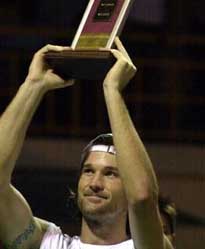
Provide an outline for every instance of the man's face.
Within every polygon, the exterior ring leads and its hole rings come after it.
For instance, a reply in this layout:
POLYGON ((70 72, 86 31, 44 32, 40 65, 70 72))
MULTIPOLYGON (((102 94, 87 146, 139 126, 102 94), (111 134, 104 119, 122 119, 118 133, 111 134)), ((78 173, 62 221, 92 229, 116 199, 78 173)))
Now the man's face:
POLYGON ((123 185, 116 164, 116 160, 114 155, 104 152, 90 152, 84 164, 79 181, 78 186, 78 205, 82 214, 85 219, 94 220, 92 221, 112 220, 115 218, 122 216, 126 217, 127 209, 127 201, 125 195, 123 185))

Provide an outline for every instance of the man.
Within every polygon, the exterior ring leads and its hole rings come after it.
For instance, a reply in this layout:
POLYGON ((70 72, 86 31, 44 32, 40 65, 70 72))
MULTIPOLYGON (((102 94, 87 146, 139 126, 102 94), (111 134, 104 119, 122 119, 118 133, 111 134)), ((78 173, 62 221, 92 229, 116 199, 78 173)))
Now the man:
POLYGON ((175 244, 176 234, 176 223, 177 213, 175 205, 170 199, 161 195, 159 197, 159 207, 161 218, 162 218, 163 230, 166 235, 169 239, 173 246, 175 244))
POLYGON ((5 249, 65 249, 74 247, 80 249, 95 247, 126 247, 138 249, 165 249, 172 248, 167 238, 163 235, 161 222, 158 207, 158 185, 151 162, 130 118, 121 94, 123 89, 135 73, 136 69, 119 40, 115 39, 118 50, 111 50, 117 61, 107 74, 103 83, 103 88, 115 147, 107 151, 107 146, 102 144, 101 148, 92 148, 85 159, 78 185, 78 204, 82 214, 82 224, 80 236, 71 238, 61 233, 60 229, 50 222, 34 217, 28 204, 21 194, 11 185, 11 177, 16 161, 21 149, 29 123, 44 94, 49 90, 73 85, 73 81, 66 81, 54 73, 46 64, 44 60, 45 53, 49 51, 62 51, 70 48, 48 45, 40 50, 35 54, 29 69, 28 75, 11 103, 1 117, 0 124, 0 237, 5 249), (126 222, 128 215, 132 240, 128 239, 126 232, 126 222))

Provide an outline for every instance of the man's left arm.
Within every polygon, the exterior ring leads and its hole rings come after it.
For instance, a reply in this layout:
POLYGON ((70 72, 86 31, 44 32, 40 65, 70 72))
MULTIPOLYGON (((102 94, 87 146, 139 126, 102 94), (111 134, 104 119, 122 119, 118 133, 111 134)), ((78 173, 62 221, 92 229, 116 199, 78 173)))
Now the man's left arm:
POLYGON ((122 91, 123 89, 134 75, 136 71, 135 67, 132 63, 121 44, 119 40, 116 40, 116 45, 123 53, 123 54, 116 50, 112 50, 113 55, 117 58, 117 61, 105 78, 103 86, 105 99, 115 146, 117 154, 117 165, 125 188, 126 196, 128 201, 129 219, 131 234, 132 238, 137 249, 168 249, 163 234, 161 221, 158 206, 158 185, 151 161, 139 136, 134 126, 129 114, 122 96, 122 91))

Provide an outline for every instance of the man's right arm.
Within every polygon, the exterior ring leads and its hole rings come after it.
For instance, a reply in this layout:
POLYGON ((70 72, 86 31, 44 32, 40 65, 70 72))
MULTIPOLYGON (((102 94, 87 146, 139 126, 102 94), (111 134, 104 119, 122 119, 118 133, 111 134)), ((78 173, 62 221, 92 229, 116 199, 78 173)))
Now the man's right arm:
POLYGON ((37 88, 35 89, 27 80, 20 88, 17 94, 11 103, 1 117, 0 122, 0 237, 5 247, 10 249, 15 248, 23 248, 22 245, 31 244, 39 237, 40 238, 42 233, 40 224, 37 223, 33 217, 30 207, 22 196, 11 184, 11 177, 14 166, 20 152, 24 140, 27 127, 34 112, 42 96, 42 90, 37 88))
POLYGON ((11 178, 14 167, 22 147, 25 138, 26 132, 34 113, 40 102, 43 96, 48 90, 64 87, 72 84, 72 81, 66 82, 45 65, 44 58, 45 52, 51 51, 61 51, 66 48, 50 45, 43 48, 36 53, 32 61, 27 78, 20 88, 15 97, 0 118, 0 240, 3 242, 5 249, 17 249, 24 248, 28 249, 32 247, 32 249, 39 248, 40 242, 45 231, 47 225, 38 219, 34 218, 31 210, 28 204, 21 194, 11 185, 11 178))

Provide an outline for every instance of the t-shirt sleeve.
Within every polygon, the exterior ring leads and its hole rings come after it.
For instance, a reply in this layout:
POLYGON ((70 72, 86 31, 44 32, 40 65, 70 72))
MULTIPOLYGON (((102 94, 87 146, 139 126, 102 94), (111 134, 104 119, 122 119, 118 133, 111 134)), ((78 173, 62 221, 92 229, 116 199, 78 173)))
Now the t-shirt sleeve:
POLYGON ((40 246, 40 249, 62 249, 67 247, 65 246, 69 243, 70 243, 71 238, 69 236, 62 234, 62 233, 61 229, 54 224, 53 223, 49 223, 49 225, 47 229, 46 233, 45 233, 40 246))

